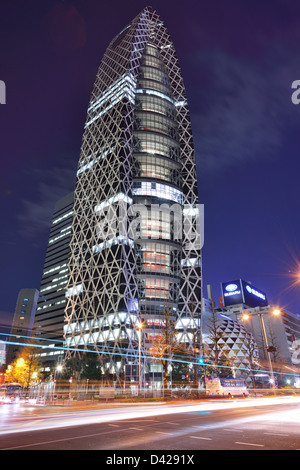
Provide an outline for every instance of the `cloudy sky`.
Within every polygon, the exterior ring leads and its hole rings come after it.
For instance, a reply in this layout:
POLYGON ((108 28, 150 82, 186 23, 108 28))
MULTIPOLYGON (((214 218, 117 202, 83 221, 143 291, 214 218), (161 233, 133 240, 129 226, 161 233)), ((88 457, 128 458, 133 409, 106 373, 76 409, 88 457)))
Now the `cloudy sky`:
MULTIPOLYGON (((241 278, 251 282, 266 293, 271 302, 281 305, 295 313, 299 313, 300 285, 295 284, 300 252, 299 243, 300 107, 291 102, 291 83, 300 78, 300 3, 296 0, 238 0, 204 0, 166 1, 150 3, 162 17, 174 42, 184 78, 190 109, 196 154, 200 201, 205 207, 205 242, 203 252, 204 295, 207 284, 211 284, 217 302, 220 291, 220 282, 241 278)), ((0 106, 1 204, 1 286, 0 311, 13 313, 20 288, 39 288, 54 203, 73 189, 88 101, 97 69, 110 40, 148 4, 140 0, 116 1, 89 0, 63 1, 13 0, 1 7, 0 30, 0 79, 6 83, 6 104, 0 106)))

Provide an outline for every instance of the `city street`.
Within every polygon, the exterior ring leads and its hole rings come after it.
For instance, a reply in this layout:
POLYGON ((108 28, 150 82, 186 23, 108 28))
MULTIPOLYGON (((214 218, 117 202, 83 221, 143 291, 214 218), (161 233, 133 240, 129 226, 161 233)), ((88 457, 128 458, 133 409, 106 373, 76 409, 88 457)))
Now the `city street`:
POLYGON ((111 404, 84 408, 66 407, 39 407, 27 405, 0 405, 0 450, 106 450, 112 458, 118 456, 118 451, 143 450, 151 451, 198 450, 206 449, 215 450, 300 450, 300 398, 292 397, 279 397, 277 398, 259 398, 240 400, 222 400, 168 404, 147 404, 125 406, 111 404))
POLYGON ((106 2, 97 0, 57 1, 1 1, 0 142, 1 170, 0 199, 2 219, 0 305, 0 449, 13 451, 13 466, 20 450, 73 451, 98 451, 95 464, 145 468, 145 464, 202 466, 241 466, 239 459, 206 463, 202 450, 300 450, 300 218, 299 214, 300 134, 300 0, 160 1, 143 4, 140 0, 106 2))

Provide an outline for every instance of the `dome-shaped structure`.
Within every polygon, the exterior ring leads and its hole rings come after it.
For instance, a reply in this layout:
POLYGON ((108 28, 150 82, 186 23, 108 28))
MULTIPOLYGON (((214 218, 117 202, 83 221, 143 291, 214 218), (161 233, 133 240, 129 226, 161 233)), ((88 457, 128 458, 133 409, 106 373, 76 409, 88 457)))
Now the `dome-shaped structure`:
POLYGON ((238 374, 241 375, 247 376, 254 363, 258 357, 258 349, 254 338, 252 335, 242 324, 223 314, 219 313, 211 314, 205 313, 203 317, 203 340, 206 353, 213 359, 216 349, 219 349, 219 355, 227 358, 232 361, 233 367, 238 374))

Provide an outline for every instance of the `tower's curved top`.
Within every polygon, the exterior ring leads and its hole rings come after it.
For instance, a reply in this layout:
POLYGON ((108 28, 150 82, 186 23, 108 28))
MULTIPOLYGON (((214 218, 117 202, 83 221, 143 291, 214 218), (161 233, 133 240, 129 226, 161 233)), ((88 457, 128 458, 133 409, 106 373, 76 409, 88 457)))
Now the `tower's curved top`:
POLYGON ((182 167, 183 189, 185 196, 185 203, 198 204, 198 194, 194 150, 186 92, 174 45, 172 40, 163 21, 158 14, 151 6, 147 6, 111 41, 105 53, 99 68, 91 96, 85 127, 85 134, 89 135, 91 129, 94 134, 95 128, 90 125, 94 123, 96 128, 101 126, 102 109, 99 108, 102 100, 104 110, 111 86, 113 94, 116 87, 123 85, 121 97, 126 96, 133 105, 135 100, 135 86, 143 52, 147 43, 150 42, 158 48, 168 74, 176 108, 178 112, 179 133, 182 147, 182 167))

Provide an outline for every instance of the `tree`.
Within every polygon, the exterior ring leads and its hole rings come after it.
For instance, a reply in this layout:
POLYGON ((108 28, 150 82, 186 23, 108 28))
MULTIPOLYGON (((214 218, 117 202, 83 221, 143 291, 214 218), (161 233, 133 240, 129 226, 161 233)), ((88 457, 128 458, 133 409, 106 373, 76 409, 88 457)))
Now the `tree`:
POLYGON ((252 384, 252 388, 255 389, 255 379, 253 371, 259 367, 260 367, 257 362, 258 356, 258 350, 257 345, 252 336, 250 332, 246 338, 246 340, 245 345, 247 349, 247 353, 246 358, 248 360, 250 371, 250 375, 252 384))
POLYGON ((193 385, 196 391, 198 388, 198 383, 199 375, 199 356, 204 354, 202 336, 201 324, 200 314, 196 310, 196 304, 192 302, 191 305, 192 334, 192 344, 190 350, 191 361, 193 365, 192 377, 193 379, 193 385))
POLYGON ((24 347, 22 351, 16 360, 12 364, 8 365, 7 369, 5 373, 5 382, 16 382, 22 385, 23 389, 27 389, 36 382, 39 378, 40 360, 37 354, 37 349, 33 346, 29 345, 24 347))
POLYGON ((24 385, 24 377, 26 374, 26 365, 23 359, 21 358, 20 358, 15 360, 12 364, 8 365, 8 366, 4 375, 6 383, 7 382, 13 382, 20 383, 23 387, 24 385))
POLYGON ((64 365, 63 369, 62 378, 68 379, 72 376, 77 380, 89 379, 90 380, 99 380, 101 377, 101 366, 98 355, 92 352, 87 352, 82 354, 82 358, 76 357, 72 357, 67 360, 64 365))
POLYGON ((164 377, 163 381, 164 383, 164 388, 167 388, 169 377, 169 366, 172 362, 173 355, 182 352, 182 345, 178 344, 175 327, 175 322, 172 317, 172 309, 164 309, 162 318, 161 323, 161 327, 159 332, 152 341, 151 348, 152 354, 156 361, 160 362, 162 364, 164 377))
POLYGON ((176 355, 175 352, 173 356, 172 367, 172 382, 177 384, 186 385, 190 383, 191 370, 190 361, 190 352, 184 344, 179 344, 176 350, 176 355))

